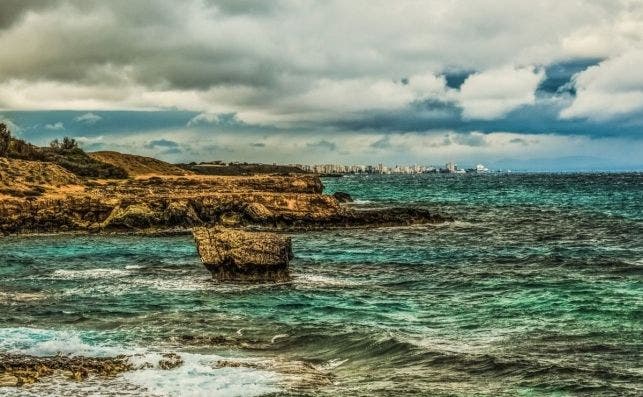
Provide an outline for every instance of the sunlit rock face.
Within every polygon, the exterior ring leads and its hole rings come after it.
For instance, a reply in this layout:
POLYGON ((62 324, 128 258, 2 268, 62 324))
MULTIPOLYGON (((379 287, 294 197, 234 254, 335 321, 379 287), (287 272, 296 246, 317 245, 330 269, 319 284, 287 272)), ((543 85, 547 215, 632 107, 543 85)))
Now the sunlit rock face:
POLYGON ((218 227, 214 228, 197 227, 193 229, 193 234, 196 241, 199 254, 204 265, 212 274, 214 279, 221 281, 250 282, 282 282, 290 279, 288 264, 293 257, 291 238, 279 234, 266 232, 249 232, 218 227))

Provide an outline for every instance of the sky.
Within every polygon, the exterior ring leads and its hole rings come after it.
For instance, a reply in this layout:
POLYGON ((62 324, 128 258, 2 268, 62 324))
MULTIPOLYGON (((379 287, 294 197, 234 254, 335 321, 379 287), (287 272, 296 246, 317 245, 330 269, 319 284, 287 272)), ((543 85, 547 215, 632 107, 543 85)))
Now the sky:
POLYGON ((491 167, 521 170, 643 170, 643 0, 478 0, 424 1, 188 0, 1 0, 0 5, 0 121, 7 123, 15 135, 41 145, 61 136, 75 137, 87 151, 114 150, 156 157, 171 162, 222 160, 278 163, 407 164, 440 165, 452 160, 465 167, 481 163, 491 167))

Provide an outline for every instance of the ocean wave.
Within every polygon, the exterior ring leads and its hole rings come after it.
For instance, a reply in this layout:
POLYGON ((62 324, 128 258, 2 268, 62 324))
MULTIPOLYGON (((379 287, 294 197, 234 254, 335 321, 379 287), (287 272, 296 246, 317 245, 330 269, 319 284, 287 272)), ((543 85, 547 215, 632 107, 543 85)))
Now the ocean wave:
POLYGON ((0 292, 0 303, 8 303, 29 302, 38 301, 46 299, 49 295, 44 293, 38 292, 0 292))
POLYGON ((94 334, 89 332, 83 333, 68 331, 49 330, 24 327, 17 327, 15 328, 0 328, 0 351, 18 354, 25 354, 37 356, 49 356, 58 354, 73 355, 79 355, 97 357, 103 357, 121 354, 125 351, 132 353, 132 349, 125 350, 106 345, 92 343, 91 340, 95 338, 94 334))
POLYGON ((319 275, 307 274, 294 274, 295 285, 299 285, 319 287, 350 287, 358 285, 358 283, 353 281, 331 277, 319 275))
MULTIPOLYGON (((215 365, 224 357, 213 354, 202 354, 182 352, 175 352, 183 362, 180 366, 170 369, 159 368, 159 362, 163 357, 163 352, 135 346, 119 346, 112 344, 96 342, 99 333, 89 332, 48 330, 20 327, 16 328, 0 328, 0 352, 41 356, 52 356, 58 354, 94 357, 108 357, 126 354, 136 369, 125 373, 116 379, 108 380, 102 383, 95 379, 78 384, 74 382, 56 383, 42 382, 32 391, 38 395, 71 395, 75 394, 112 396, 121 395, 121 391, 133 391, 122 395, 187 396, 256 396, 280 391, 278 384, 280 378, 277 372, 266 369, 240 366, 234 367, 223 367, 215 365)), ((29 390, 22 390, 24 395, 29 394, 29 390)))
POLYGON ((51 278, 58 279, 72 280, 77 279, 94 279, 110 277, 124 277, 132 274, 132 272, 128 270, 103 268, 93 268, 95 269, 75 270, 57 269, 51 274, 51 278))
POLYGON ((352 204, 359 205, 371 204, 375 202, 371 200, 354 199, 356 200, 353 200, 352 204))
POLYGON ((125 268, 127 270, 136 270, 145 268, 145 266, 141 265, 126 265, 125 268))
MULTIPOLYGON (((223 360, 222 356, 190 353, 178 353, 183 361, 182 366, 169 370, 161 370, 157 368, 150 368, 128 372, 123 375, 124 380, 137 385, 156 395, 172 396, 257 396, 280 391, 276 384, 279 379, 277 373, 261 369, 242 367, 215 367, 218 361, 223 360)), ((143 364, 156 361, 156 357, 144 356, 139 359, 143 364)))

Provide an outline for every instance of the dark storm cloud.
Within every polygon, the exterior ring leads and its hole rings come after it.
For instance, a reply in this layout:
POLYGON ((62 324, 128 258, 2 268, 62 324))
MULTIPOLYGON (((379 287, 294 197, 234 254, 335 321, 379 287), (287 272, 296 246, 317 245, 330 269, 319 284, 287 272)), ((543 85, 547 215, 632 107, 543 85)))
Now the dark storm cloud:
MULTIPOLYGON (((278 60, 263 56, 248 45, 239 45, 222 39, 216 40, 192 40, 188 37, 190 26, 189 13, 207 13, 208 9, 197 9, 198 2, 138 1, 112 1, 108 3, 94 0, 80 1, 71 0, 55 2, 16 2, 2 3, 2 8, 11 11, 0 14, 4 20, 14 21, 29 10, 38 11, 45 8, 45 3, 50 14, 44 13, 37 25, 27 34, 33 38, 21 47, 4 49, 10 53, 0 64, 0 76, 31 79, 48 79, 73 82, 96 83, 132 80, 150 87, 205 90, 210 87, 224 85, 271 86, 275 81, 278 60), (68 24, 60 24, 55 11, 70 18, 68 24), (82 23, 84 17, 88 23, 82 23)), ((235 39, 235 32, 225 31, 230 39, 235 39)), ((216 23, 218 16, 213 12, 211 22, 216 23)))
POLYGON ((7 28, 16 23, 20 22, 27 12, 31 10, 41 10, 46 8, 55 6, 57 3, 56 1, 40 0, 2 0, 0 3, 0 30, 7 28))
POLYGON ((306 145, 308 148, 315 149, 322 149, 330 151, 334 151, 337 150, 337 145, 334 143, 324 139, 321 140, 307 143, 306 145))
POLYGON ((245 15, 249 14, 254 15, 263 15, 275 13, 283 6, 282 2, 278 0, 267 1, 263 0, 206 0, 206 3, 214 7, 223 13, 234 15, 245 15))
POLYGON ((431 101, 419 103, 396 112, 365 112, 348 120, 336 120, 332 122, 339 130, 368 131, 372 130, 385 132, 389 131, 408 132, 421 131, 425 132, 438 131, 447 129, 460 132, 477 131, 485 133, 504 131, 533 134, 587 135, 597 137, 623 136, 621 137, 641 138, 643 112, 599 121, 582 119, 568 120, 559 118, 560 111, 566 106, 565 101, 552 100, 539 102, 533 105, 522 106, 497 119, 491 120, 468 120, 461 117, 461 107, 453 103, 431 101))
POLYGON ((145 146, 147 148, 170 148, 174 149, 179 147, 179 143, 170 140, 164 139, 159 139, 157 140, 153 140, 148 142, 145 146))

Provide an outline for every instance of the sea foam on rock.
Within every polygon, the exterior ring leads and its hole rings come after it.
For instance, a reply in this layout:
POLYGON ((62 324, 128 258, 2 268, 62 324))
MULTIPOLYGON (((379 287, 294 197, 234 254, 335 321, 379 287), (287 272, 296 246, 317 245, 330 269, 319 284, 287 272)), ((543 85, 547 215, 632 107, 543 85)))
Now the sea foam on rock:
POLYGON ((212 274, 214 278, 220 281, 262 282, 268 281, 275 282, 286 281, 290 279, 288 264, 293 257, 291 239, 276 233, 262 232, 250 232, 219 227, 210 228, 198 227, 193 229, 193 234, 196 241, 198 252, 204 265, 212 274))

